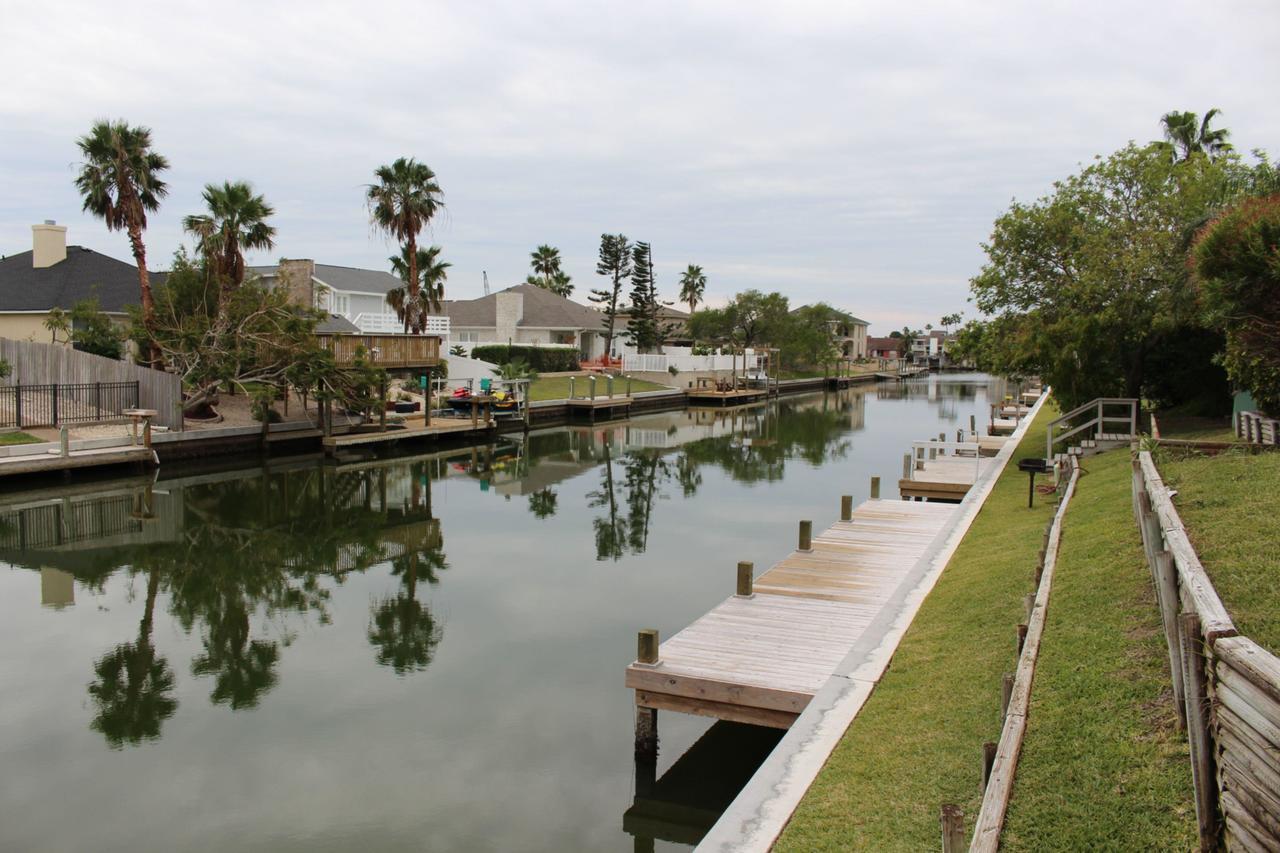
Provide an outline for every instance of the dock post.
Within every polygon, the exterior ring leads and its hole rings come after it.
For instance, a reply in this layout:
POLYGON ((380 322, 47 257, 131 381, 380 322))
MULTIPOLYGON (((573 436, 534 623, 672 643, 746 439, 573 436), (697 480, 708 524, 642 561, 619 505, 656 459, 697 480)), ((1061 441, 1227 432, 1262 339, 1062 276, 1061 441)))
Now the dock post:
MULTIPOLYGON (((151 419, 149 415, 144 419, 143 432, 143 441, 144 447, 150 449, 152 445, 152 436, 151 419)), ((264 435, 269 421, 264 418, 264 435)))
POLYGON ((59 431, 60 451, 60 456, 65 457, 69 457, 69 429, 66 425, 60 427, 59 431))
POLYGON ((569 388, 569 399, 571 400, 575 398, 575 381, 576 377, 570 376, 568 380, 569 388))
POLYGON ((903 466, 902 479, 906 480, 911 479, 911 454, 904 454, 903 461, 903 466))
POLYGON ((870 493, 870 497, 872 500, 876 500, 880 499, 880 488, 881 478, 878 476, 871 477, 870 493))
POLYGON ((969 417, 969 429, 970 433, 976 435, 976 416, 972 414, 969 417))
POLYGON ((799 523, 799 537, 798 550, 802 552, 812 552, 812 520, 801 520, 799 523))
POLYGON ((589 381, 590 400, 594 401, 596 394, 596 383, 597 377, 593 374, 588 377, 589 381))
POLYGON ((997 751, 997 746, 995 742, 988 741, 983 743, 983 763, 981 785, 981 791, 985 793, 991 774, 997 751))
POLYGON ((614 378, 612 374, 607 374, 606 380, 607 396, 611 401, 613 397, 614 378))
POLYGON ((740 561, 737 565, 737 570, 736 597, 743 598, 750 598, 754 596, 753 589, 753 563, 748 561, 740 561))
POLYGON ((626 375, 626 397, 630 398, 632 394, 632 379, 631 375, 626 375))
MULTIPOLYGON (((938 436, 938 441, 943 444, 946 440, 946 436, 945 432, 940 432, 938 436)), ((945 450, 939 447, 939 456, 946 455, 945 450)))
POLYGON ((636 709, 635 738, 634 755, 637 762, 642 764, 651 762, 656 763, 658 748, 657 721, 657 709, 643 706, 637 704, 636 709))
POLYGON ((964 812, 955 804, 943 804, 941 808, 941 821, 942 844, 943 853, 962 853, 966 846, 964 842, 964 812))
POLYGON ((925 452, 925 447, 916 447, 916 455, 915 470, 924 470, 925 452))
POLYGON ((655 629, 645 629, 638 632, 637 662, 645 664, 657 664, 659 660, 659 632, 655 629))
POLYGON ((851 521, 853 505, 853 496, 845 495, 841 497, 840 521, 851 521))

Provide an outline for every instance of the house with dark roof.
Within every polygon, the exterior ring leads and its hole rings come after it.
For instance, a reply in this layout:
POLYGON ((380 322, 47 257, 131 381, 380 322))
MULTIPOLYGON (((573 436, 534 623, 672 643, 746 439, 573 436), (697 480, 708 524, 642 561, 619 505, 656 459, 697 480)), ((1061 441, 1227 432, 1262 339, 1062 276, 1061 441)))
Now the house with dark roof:
POLYGON ((444 311, 448 319, 451 342, 468 348, 483 343, 518 343, 536 345, 559 345, 577 347, 582 360, 596 360, 603 352, 602 313, 534 285, 522 284, 473 300, 445 301, 444 311))
MULTIPOLYGON (((23 340, 50 341, 51 335, 44 323, 52 309, 70 310, 80 300, 96 298, 102 311, 123 324, 126 320, 128 306, 139 304, 140 285, 137 266, 102 254, 82 246, 66 245, 67 228, 51 221, 32 226, 32 250, 0 258, 0 337, 23 340)), ((162 277, 152 273, 152 282, 157 285, 162 277)))

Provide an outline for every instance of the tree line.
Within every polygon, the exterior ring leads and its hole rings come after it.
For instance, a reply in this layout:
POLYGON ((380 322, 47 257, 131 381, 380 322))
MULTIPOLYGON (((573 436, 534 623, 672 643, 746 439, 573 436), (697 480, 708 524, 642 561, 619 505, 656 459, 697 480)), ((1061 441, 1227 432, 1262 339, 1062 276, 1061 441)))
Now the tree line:
POLYGON ((1052 384, 1068 406, 1101 396, 1141 397, 1160 407, 1179 407, 1192 414, 1229 412, 1231 388, 1248 390, 1261 407, 1280 411, 1280 268, 1274 261, 1280 241, 1280 175, 1262 150, 1247 161, 1231 146, 1228 130, 1210 127, 1218 109, 1200 118, 1194 112, 1170 112, 1161 118, 1162 138, 1146 144, 1131 143, 1055 183, 1049 193, 1031 203, 1016 202, 995 221, 982 269, 971 281, 971 300, 987 317, 967 323, 958 333, 957 354, 986 370, 1008 375, 1039 375, 1052 384))

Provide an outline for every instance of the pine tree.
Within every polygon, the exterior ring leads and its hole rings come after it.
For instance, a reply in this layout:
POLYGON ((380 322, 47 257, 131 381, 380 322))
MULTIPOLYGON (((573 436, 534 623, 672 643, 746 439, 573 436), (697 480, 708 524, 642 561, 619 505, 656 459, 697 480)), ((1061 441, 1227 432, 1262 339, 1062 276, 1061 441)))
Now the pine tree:
POLYGON ((607 288, 592 289, 589 298, 593 303, 599 304, 604 315, 605 353, 611 355, 613 341, 615 337, 616 318, 619 311, 623 282, 632 275, 632 246, 625 235, 602 234, 596 273, 608 277, 607 288))
POLYGON ((631 302, 627 332, 628 339, 641 353, 660 348, 670 334, 671 327, 661 322, 659 317, 663 304, 658 297, 650 244, 638 241, 632 249, 631 302))

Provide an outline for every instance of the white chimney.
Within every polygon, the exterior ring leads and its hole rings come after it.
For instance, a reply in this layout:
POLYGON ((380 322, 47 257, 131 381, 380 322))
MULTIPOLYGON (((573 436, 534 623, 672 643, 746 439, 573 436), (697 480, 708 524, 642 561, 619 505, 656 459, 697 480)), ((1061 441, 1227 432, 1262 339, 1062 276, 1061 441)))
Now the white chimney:
POLYGON ((67 256, 66 243, 66 237, 67 227, 57 225, 54 220, 47 220, 42 224, 32 226, 33 236, 33 268, 47 268, 65 260, 67 256))

